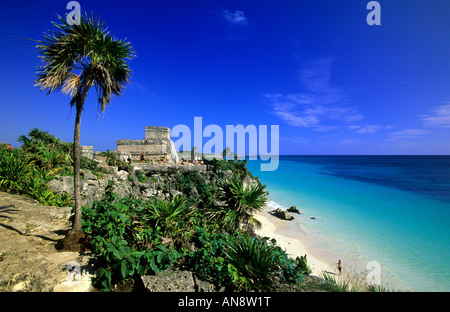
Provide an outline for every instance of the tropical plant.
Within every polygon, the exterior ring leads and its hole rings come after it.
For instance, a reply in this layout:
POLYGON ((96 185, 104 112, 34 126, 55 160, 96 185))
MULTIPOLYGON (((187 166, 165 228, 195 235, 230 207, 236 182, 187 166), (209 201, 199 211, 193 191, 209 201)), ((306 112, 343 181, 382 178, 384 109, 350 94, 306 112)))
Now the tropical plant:
POLYGON ((8 150, 4 148, 0 148, 0 190, 22 193, 25 191, 25 188, 31 174, 32 166, 29 159, 26 158, 20 150, 8 150))
POLYGON ((51 179, 50 172, 35 165, 35 160, 31 160, 28 154, 25 153, 18 149, 10 150, 0 147, 0 190, 16 193, 28 195, 45 205, 58 206, 68 206, 71 202, 71 197, 65 193, 61 194, 56 194, 48 189, 48 183, 51 179))
POLYGON ((120 96, 128 83, 131 72, 126 61, 132 58, 134 53, 129 43, 115 38, 105 29, 103 22, 91 16, 85 15, 80 18, 80 23, 69 24, 64 17, 59 16, 59 23, 53 23, 57 30, 44 35, 44 40, 38 40, 37 49, 44 66, 38 67, 36 85, 43 91, 47 89, 48 93, 60 91, 71 96, 70 106, 76 108, 73 151, 74 159, 74 191, 75 217, 72 230, 69 235, 80 235, 81 229, 80 161, 80 133, 81 115, 88 92, 93 85, 97 91, 98 107, 99 112, 104 112, 106 106, 110 103, 113 96, 120 96))
POLYGON ((163 234, 160 228, 148 227, 141 217, 146 214, 146 207, 148 203, 138 199, 127 198, 119 199, 113 193, 103 200, 94 202, 92 207, 83 206, 83 231, 91 237, 90 245, 93 251, 99 255, 100 269, 95 278, 95 284, 105 290, 109 290, 112 284, 131 278, 136 274, 142 275, 146 274, 157 273, 165 269, 178 260, 183 255, 171 245, 167 246, 162 243, 163 234))
POLYGON ((273 247, 269 245, 263 240, 244 235, 232 241, 228 247, 224 252, 229 264, 228 268, 233 273, 233 279, 235 283, 239 281, 238 286, 239 290, 268 290, 274 283, 279 273, 280 269, 275 259, 276 251, 273 247))
POLYGON ((235 174, 231 179, 219 180, 218 185, 220 190, 217 197, 223 204, 211 209, 208 213, 212 219, 218 220, 222 220, 230 230, 235 230, 241 227, 246 230, 252 231, 256 228, 260 228, 261 224, 253 215, 257 212, 262 210, 267 200, 267 193, 265 189, 266 186, 258 181, 256 185, 252 187, 244 184, 240 175, 235 174))
POLYGON ((215 195, 217 191, 217 187, 212 183, 206 181, 205 177, 197 172, 191 172, 186 174, 180 175, 176 181, 174 186, 180 191, 188 195, 187 202, 192 205, 194 204, 200 209, 204 209, 213 206, 213 200, 215 195))
POLYGON ((191 216, 193 213, 193 208, 187 204, 186 199, 184 195, 177 195, 169 202, 162 200, 156 200, 146 205, 146 209, 142 216, 142 218, 148 226, 155 228, 160 228, 164 237, 171 239, 176 243, 186 243, 193 235, 192 225, 189 221, 191 216))
POLYGON ((204 278, 214 277, 215 282, 219 285, 235 291, 251 291, 270 290, 276 288, 277 284, 282 282, 296 284, 302 282, 302 275, 297 269, 295 260, 289 257, 283 249, 276 245, 276 241, 256 236, 252 237, 247 232, 237 231, 229 234, 222 231, 220 225, 216 223, 211 223, 207 226, 195 226, 196 234, 195 244, 199 248, 189 253, 188 262, 190 268, 204 278))

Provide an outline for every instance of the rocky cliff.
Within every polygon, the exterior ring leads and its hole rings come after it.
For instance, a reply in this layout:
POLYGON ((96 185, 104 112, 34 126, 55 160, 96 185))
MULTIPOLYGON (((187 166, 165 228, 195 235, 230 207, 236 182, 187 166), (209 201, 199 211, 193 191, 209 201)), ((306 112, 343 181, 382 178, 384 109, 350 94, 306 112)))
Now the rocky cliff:
MULTIPOLYGON (((178 164, 166 165, 135 164, 132 170, 128 172, 123 170, 118 170, 118 167, 112 166, 108 167, 108 174, 101 174, 97 175, 88 170, 81 169, 81 189, 82 205, 90 205, 95 201, 103 199, 108 192, 117 194, 120 198, 130 196, 145 199, 151 198, 155 196, 160 199, 169 199, 183 192, 189 197, 194 197, 198 194, 195 187, 183 188, 179 181, 185 176, 191 174, 195 174, 205 183, 216 183, 220 175, 226 178, 233 174, 230 169, 221 173, 215 172, 205 165, 178 164)), ((69 176, 56 176, 55 179, 49 182, 49 189, 57 193, 65 192, 73 195, 73 177, 69 176)), ((253 185, 258 182, 249 176, 245 176, 244 185, 253 185)))

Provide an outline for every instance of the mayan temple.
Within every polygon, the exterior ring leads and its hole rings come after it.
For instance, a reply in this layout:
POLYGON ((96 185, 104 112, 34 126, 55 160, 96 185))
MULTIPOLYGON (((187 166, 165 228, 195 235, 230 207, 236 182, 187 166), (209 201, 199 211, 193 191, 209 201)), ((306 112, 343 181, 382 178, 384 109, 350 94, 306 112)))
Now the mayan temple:
POLYGON ((173 142, 170 137, 171 129, 165 127, 146 126, 145 131, 145 138, 142 140, 136 140, 124 139, 116 141, 117 147, 116 151, 120 155, 127 156, 125 157, 131 156, 132 160, 139 160, 142 153, 145 153, 145 160, 163 161, 169 164, 176 163, 179 158, 175 148, 174 142, 173 142))

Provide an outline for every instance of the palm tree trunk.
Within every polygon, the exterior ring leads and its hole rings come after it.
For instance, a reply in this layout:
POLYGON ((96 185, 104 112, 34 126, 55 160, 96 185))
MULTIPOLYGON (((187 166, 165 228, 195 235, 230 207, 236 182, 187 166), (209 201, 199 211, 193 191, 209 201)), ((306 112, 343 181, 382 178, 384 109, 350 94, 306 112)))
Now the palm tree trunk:
POLYGON ((88 244, 88 240, 82 230, 81 225, 82 216, 81 209, 80 171, 80 150, 81 116, 85 100, 90 86, 84 85, 81 94, 77 95, 76 104, 76 113, 74 135, 74 143, 73 147, 74 159, 74 199, 75 217, 72 228, 61 241, 56 244, 55 248, 67 251, 73 251, 82 252, 88 244))
POLYGON ((75 219, 73 225, 73 231, 81 231, 81 201, 80 178, 80 141, 81 119, 82 109, 79 108, 77 103, 77 109, 75 122, 74 137, 74 144, 73 148, 74 160, 74 197, 75 219))
POLYGON ((81 200, 80 177, 80 144, 81 122, 81 117, 84 104, 90 86, 84 86, 81 95, 77 100, 76 105, 76 114, 74 134, 74 144, 73 148, 74 158, 74 197, 75 215, 75 219, 73 225, 72 231, 81 231, 81 219, 82 215, 81 210, 81 200))

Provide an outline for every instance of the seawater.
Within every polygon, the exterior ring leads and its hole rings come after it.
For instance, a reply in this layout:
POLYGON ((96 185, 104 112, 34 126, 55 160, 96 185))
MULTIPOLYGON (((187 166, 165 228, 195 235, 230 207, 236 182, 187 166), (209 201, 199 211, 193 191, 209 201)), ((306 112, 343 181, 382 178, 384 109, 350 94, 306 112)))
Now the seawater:
POLYGON ((320 251, 330 264, 330 271, 334 269, 334 264, 339 258, 343 263, 343 267, 362 272, 369 261, 377 261, 382 267, 382 285, 393 290, 418 291, 450 291, 450 156, 280 156, 279 168, 275 171, 260 171, 260 161, 249 161, 246 167, 266 185, 269 192, 270 203, 267 210, 280 206, 285 209, 293 205, 300 209, 301 215, 294 215, 295 220, 286 223, 283 234, 305 238, 311 246, 320 251))

